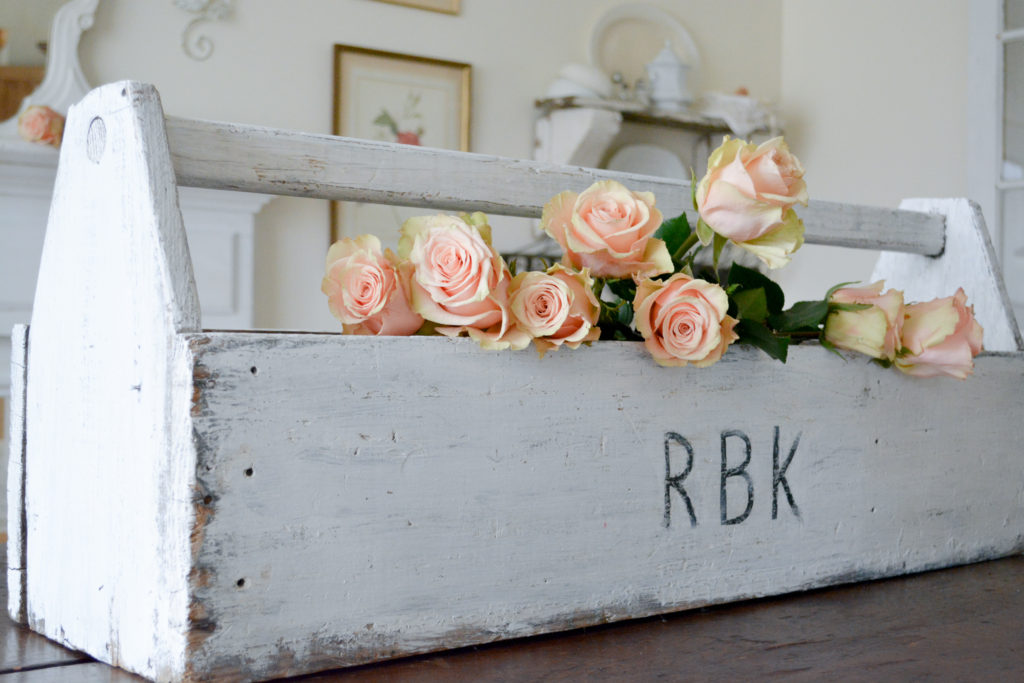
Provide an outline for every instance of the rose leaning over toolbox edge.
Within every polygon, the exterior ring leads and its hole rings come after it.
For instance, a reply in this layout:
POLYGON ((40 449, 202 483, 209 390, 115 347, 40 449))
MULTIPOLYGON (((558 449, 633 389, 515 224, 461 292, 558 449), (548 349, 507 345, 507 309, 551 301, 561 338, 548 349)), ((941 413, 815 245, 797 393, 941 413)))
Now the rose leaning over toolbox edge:
POLYGON ((729 303, 726 292, 718 285, 677 273, 664 282, 648 279, 639 283, 634 301, 636 327, 644 339, 645 346, 660 366, 682 366, 691 363, 698 367, 705 367, 718 361, 728 346, 739 337, 733 330, 738 321, 727 314, 729 303))
POLYGON ((655 196, 649 192, 632 192, 617 181, 599 181, 580 194, 568 191, 560 193, 543 207, 541 226, 564 250, 564 263, 577 269, 589 268, 593 276, 607 278, 650 277, 672 272, 673 264, 664 242, 652 236, 662 224, 662 214, 655 206, 655 196))
POLYGON ((49 107, 37 105, 33 105, 26 108, 18 118, 18 132, 23 139, 29 142, 37 142, 57 147, 61 144, 65 120, 63 116, 49 107))
POLYGON ((400 267, 392 251, 382 252, 379 239, 371 235, 362 235, 354 239, 343 239, 330 246, 326 261, 326 272, 320 289, 327 295, 330 312, 342 322, 344 332, 349 334, 408 335, 415 333, 423 323, 422 317, 412 311, 409 302, 409 283, 410 269, 400 267))
POLYGON ((802 167, 780 136, 759 145, 726 137, 722 145, 713 152, 709 160, 708 170, 696 189, 696 202, 701 218, 715 232, 756 255, 772 269, 787 264, 791 256, 803 243, 803 225, 792 207, 797 203, 807 206, 808 198, 802 167))
POLYGON ((520 349, 529 344, 529 337, 513 327, 508 305, 508 289, 511 277, 506 264, 490 243, 490 227, 484 214, 478 212, 464 218, 443 214, 412 218, 403 223, 399 245, 399 255, 410 262, 414 271, 411 280, 412 308, 426 319, 438 325, 437 332, 449 336, 458 336, 464 332, 486 348, 499 349, 507 348, 520 349))
POLYGON ((556 350, 563 344, 575 350, 583 343, 598 340, 601 331, 596 325, 600 312, 600 305, 593 291, 594 283, 587 270, 577 273, 557 263, 545 272, 526 272, 518 274, 513 280, 509 292, 512 312, 518 327, 533 338, 535 346, 542 357, 548 350, 556 350))
POLYGON ((952 297, 939 298, 932 301, 907 305, 902 335, 902 350, 895 360, 897 368, 911 376, 928 377, 945 375, 964 380, 973 370, 973 359, 982 349, 983 329, 973 316, 973 307, 966 306, 966 295, 961 287, 952 297))
POLYGON ((832 310, 826 319, 824 330, 824 338, 836 347, 859 352, 878 359, 892 361, 899 349, 904 317, 904 297, 901 291, 891 289, 883 293, 884 280, 859 288, 841 288, 836 290, 829 299, 830 303, 870 305, 870 308, 859 310, 832 310))
POLYGON ((780 137, 759 145, 726 137, 709 161, 707 176, 692 191, 693 206, 701 216, 693 227, 685 212, 664 222, 651 192, 633 192, 614 180, 598 181, 581 193, 563 191, 543 206, 541 226, 561 247, 561 262, 545 271, 524 272, 513 278, 507 264, 491 244, 491 229, 484 214, 434 215, 410 219, 402 226, 398 260, 389 252, 381 256, 379 240, 368 236, 332 245, 323 286, 333 313, 342 320, 346 332, 369 334, 418 334, 468 335, 486 349, 523 349, 533 340, 539 355, 566 346, 573 349, 596 340, 642 341, 655 361, 662 366, 708 366, 717 362, 733 342, 751 345, 784 363, 792 345, 816 339, 827 348, 857 351, 911 375, 965 377, 973 371, 973 357, 982 349, 982 333, 961 289, 954 297, 905 306, 902 291, 883 291, 883 281, 860 287, 835 286, 821 300, 799 301, 786 308, 783 289, 763 273, 736 262, 720 267, 727 241, 750 251, 773 268, 784 264, 803 241, 803 226, 793 207, 808 201, 802 168, 780 137), (697 257, 710 246, 710 265, 697 257))

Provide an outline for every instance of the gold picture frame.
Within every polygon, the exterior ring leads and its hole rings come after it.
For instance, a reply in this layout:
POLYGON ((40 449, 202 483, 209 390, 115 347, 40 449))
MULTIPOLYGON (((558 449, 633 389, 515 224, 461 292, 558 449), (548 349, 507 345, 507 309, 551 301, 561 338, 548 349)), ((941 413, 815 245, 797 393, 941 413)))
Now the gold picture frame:
MULTIPOLYGON (((471 66, 466 63, 339 44, 334 45, 333 131, 335 135, 466 151, 470 149, 471 89, 471 66)), ((383 207, 379 205, 332 201, 330 205, 331 242, 365 232, 387 231, 396 220, 407 218, 398 207, 383 207)))
POLYGON ((457 15, 460 13, 460 0, 377 0, 382 2, 448 14, 457 15))

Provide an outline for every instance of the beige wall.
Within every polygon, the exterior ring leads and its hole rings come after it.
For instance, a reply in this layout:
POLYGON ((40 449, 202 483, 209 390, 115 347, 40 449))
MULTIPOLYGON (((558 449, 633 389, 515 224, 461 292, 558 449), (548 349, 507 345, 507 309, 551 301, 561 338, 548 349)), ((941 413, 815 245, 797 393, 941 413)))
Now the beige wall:
MULTIPOLYGON (((813 198, 896 207, 902 198, 967 196, 967 0, 784 0, 782 23, 782 104, 787 120, 787 138, 805 165, 809 190, 813 198)), ((870 277, 875 256, 862 252, 818 248, 804 249, 780 277, 792 298, 811 298, 835 281, 870 277)))
MULTIPOLYGON (((332 44, 344 43, 468 62, 473 65, 473 151, 518 157, 532 155, 534 102, 566 61, 585 61, 590 30, 599 17, 619 0, 463 0, 461 16, 450 16, 366 0, 237 1, 234 19, 203 26, 216 45, 214 55, 202 63, 186 58, 179 45, 182 30, 190 17, 167 0, 101 0, 94 29, 83 38, 82 57, 86 75, 95 84, 129 77, 154 83, 162 94, 166 111, 176 115, 253 123, 318 132, 330 132, 331 110, 332 44)), ((318 289, 328 237, 326 203, 311 200, 277 199, 260 214, 257 235, 256 324, 262 327, 335 329, 318 289)), ((705 66, 700 76, 701 87, 731 91, 744 84, 757 96, 778 101, 780 90, 780 42, 781 0, 686 0, 662 0, 657 3, 682 21, 698 44, 705 66)), ((496 240, 501 248, 512 248, 529 239, 523 224, 496 221, 496 240)), ((660 46, 638 46, 654 54, 660 46)))
POLYGON ((5 47, 0 50, 0 65, 10 64, 20 66, 37 65, 42 66, 45 62, 45 53, 38 48, 38 42, 48 42, 52 20, 56 12, 67 0, 0 0, 0 28, 7 29, 7 42, 5 47))

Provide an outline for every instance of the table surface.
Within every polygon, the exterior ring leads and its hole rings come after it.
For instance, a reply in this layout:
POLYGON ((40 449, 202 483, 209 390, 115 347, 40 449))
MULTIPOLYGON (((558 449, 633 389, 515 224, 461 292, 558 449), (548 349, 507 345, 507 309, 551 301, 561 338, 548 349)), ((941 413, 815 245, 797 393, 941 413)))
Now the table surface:
MULTIPOLYGON (((844 680, 1024 680, 1024 555, 1011 558, 917 575, 746 602, 558 634, 470 648, 303 677, 302 681, 432 681, 727 680, 777 677, 797 681, 844 680)), ((73 681, 118 683, 144 680, 65 649, 3 617, 0 622, 0 683, 73 681)), ((0 590, 5 605, 7 586, 0 590)))

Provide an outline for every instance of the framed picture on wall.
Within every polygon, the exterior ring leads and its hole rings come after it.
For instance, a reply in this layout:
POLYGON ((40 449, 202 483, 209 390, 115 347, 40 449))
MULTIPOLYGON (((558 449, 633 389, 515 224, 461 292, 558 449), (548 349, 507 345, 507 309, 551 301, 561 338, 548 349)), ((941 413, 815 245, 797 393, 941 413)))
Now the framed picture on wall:
MULTIPOLYGON (((333 131, 336 135, 428 147, 469 151, 471 69, 470 64, 335 44, 334 60, 333 131)), ((331 202, 331 241, 364 233, 378 234, 387 244, 397 232, 403 220, 423 210, 350 202, 331 202)))
POLYGON ((378 0, 383 2, 411 7, 456 15, 460 12, 460 0, 378 0))

